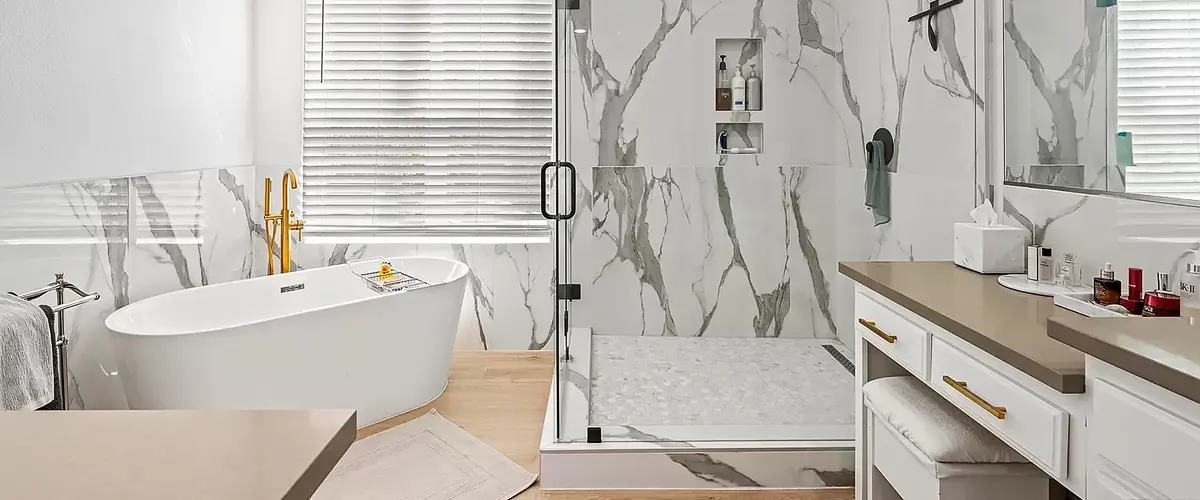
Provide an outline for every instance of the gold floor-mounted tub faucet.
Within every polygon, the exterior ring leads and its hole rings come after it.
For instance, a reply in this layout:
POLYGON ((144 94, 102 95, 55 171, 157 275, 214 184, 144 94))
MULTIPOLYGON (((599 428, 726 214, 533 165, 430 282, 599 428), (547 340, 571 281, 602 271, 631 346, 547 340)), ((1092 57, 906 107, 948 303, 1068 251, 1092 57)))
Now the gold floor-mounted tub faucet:
POLYGON ((281 190, 282 202, 282 207, 279 213, 271 214, 272 179, 268 176, 265 180, 264 215, 268 252, 267 275, 275 274, 273 248, 277 243, 280 250, 280 273, 287 273, 291 271, 291 231, 296 231, 298 241, 302 241, 304 222, 295 218, 295 214, 289 203, 289 180, 291 189, 298 189, 299 186, 296 173, 291 169, 287 169, 283 177, 283 185, 281 190))

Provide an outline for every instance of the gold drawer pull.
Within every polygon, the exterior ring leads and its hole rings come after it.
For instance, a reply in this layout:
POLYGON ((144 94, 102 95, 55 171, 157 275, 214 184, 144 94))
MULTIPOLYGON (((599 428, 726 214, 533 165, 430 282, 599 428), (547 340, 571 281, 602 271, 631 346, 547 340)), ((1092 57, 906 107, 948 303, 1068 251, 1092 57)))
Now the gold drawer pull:
POLYGON ((866 320, 859 317, 858 322, 865 327, 889 343, 895 343, 898 339, 898 337, 886 333, 877 327, 875 326, 875 322, 866 320))
POLYGON ((1003 420, 1005 419, 1007 411, 1006 407, 1000 407, 992 405, 968 389, 966 382, 960 382, 955 380, 949 376, 943 376, 943 381, 976 404, 984 409, 998 419, 1003 420))

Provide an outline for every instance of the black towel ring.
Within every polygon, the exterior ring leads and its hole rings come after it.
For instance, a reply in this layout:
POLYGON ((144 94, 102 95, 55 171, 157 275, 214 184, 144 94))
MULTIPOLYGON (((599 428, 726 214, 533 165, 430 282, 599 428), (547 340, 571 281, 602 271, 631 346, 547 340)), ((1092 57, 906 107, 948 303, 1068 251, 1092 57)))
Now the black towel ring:
MULTIPOLYGON (((879 128, 874 134, 872 141, 879 141, 883 143, 883 157, 885 166, 891 164, 894 157, 894 148, 895 150, 894 138, 890 131, 885 128, 879 128)), ((866 143, 867 161, 869 164, 873 159, 874 152, 872 142, 866 143)))

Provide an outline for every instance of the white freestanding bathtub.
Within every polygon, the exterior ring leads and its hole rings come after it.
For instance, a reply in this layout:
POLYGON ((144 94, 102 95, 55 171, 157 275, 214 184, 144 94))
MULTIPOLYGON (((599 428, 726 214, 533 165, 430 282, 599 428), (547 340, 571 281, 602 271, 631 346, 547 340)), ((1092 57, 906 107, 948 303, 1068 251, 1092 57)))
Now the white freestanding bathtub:
POLYGON ((131 409, 309 409, 340 408, 357 410, 360 427, 418 407, 436 398, 446 386, 468 270, 462 262, 433 258, 390 258, 394 268, 432 285, 421 289, 381 293, 374 290, 346 264, 177 291, 137 302, 114 312, 105 322, 113 337, 121 377, 131 409))

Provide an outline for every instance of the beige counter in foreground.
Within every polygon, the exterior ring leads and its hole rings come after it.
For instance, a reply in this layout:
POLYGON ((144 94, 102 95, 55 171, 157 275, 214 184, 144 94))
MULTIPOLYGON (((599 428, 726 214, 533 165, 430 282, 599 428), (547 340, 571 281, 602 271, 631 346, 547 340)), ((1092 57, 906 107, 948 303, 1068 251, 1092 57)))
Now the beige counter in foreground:
POLYGON ((244 500, 309 499, 355 439, 356 419, 353 410, 319 410, 315 411, 241 411, 237 412, 151 411, 0 412, 0 497, 7 499, 159 500, 167 499, 244 500))

